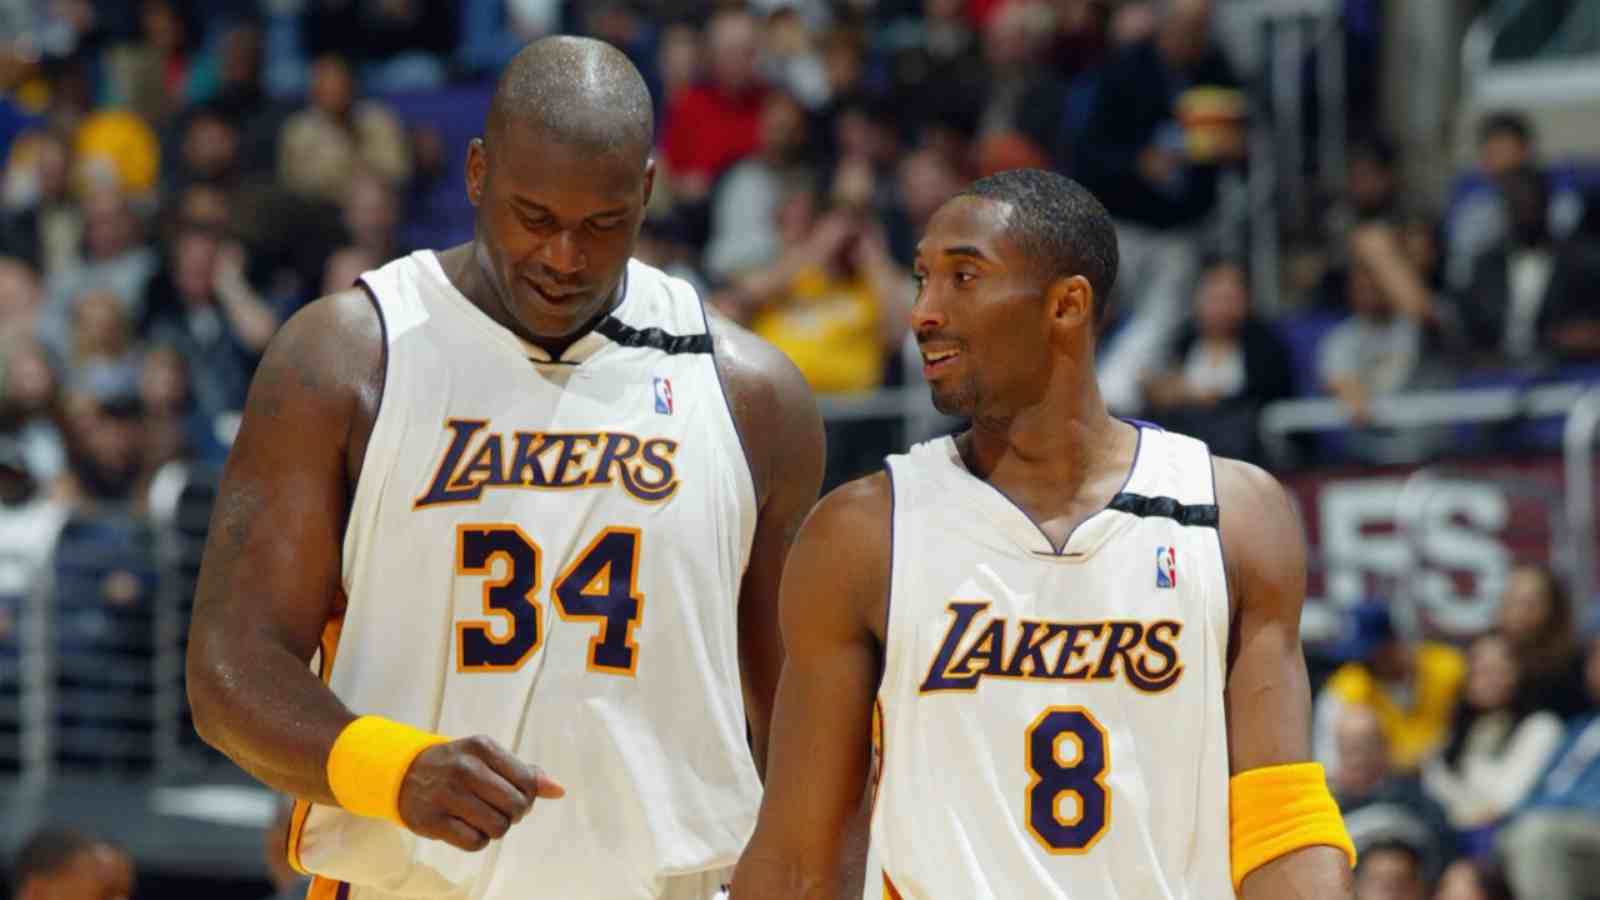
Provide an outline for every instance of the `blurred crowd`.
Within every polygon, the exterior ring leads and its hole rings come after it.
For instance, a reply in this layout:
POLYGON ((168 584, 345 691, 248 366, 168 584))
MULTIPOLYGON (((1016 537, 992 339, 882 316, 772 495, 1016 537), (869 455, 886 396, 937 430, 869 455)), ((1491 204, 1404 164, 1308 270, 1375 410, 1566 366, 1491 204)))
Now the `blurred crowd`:
MULTIPOLYGON (((1600 179, 1583 160, 1543 160, 1531 121, 1507 111, 1478 122, 1477 153, 1440 203, 1421 204, 1380 126, 1371 66, 1349 65, 1349 166, 1307 234, 1291 235, 1288 264, 1269 298, 1244 252, 1252 226, 1236 197, 1249 170, 1250 81, 1226 47, 1212 0, 465 0, 453 4, 417 0, 0 0, 0 600, 0 682, 27 588, 44 569, 81 590, 61 613, 65 647, 95 650, 94 666, 62 676, 117 703, 149 694, 148 677, 103 666, 106 648, 137 644, 156 582, 149 489, 168 462, 217 465, 225 456, 255 363, 280 324, 306 303, 413 247, 430 214, 424 196, 458 183, 450 149, 427 117, 401 116, 399 100, 473 86, 485 99, 495 71, 527 41, 554 32, 594 34, 626 50, 656 97, 659 177, 638 254, 695 284, 714 307, 778 345, 820 394, 852 394, 916 381, 905 352, 916 240, 938 206, 976 176, 1023 166, 1059 169, 1086 184, 1118 223, 1122 264, 1099 370, 1112 409, 1203 436, 1223 454, 1260 459, 1257 418, 1268 403, 1306 395, 1336 398, 1353 426, 1340 452, 1377 461, 1438 451, 1434 435, 1372 425, 1374 401, 1397 391, 1529 376, 1595 378, 1600 357, 1600 307, 1582 289, 1600 281, 1600 179), (92 562, 65 572, 57 548, 70 538, 92 562)), ((1361 897, 1512 897, 1570 897, 1541 877, 1591 885, 1600 821, 1600 655, 1581 641, 1555 577, 1526 570, 1513 579, 1501 628, 1461 651, 1402 641, 1381 607, 1358 613, 1367 645, 1329 680, 1318 714, 1318 744, 1349 807, 1409 815, 1371 831, 1361 897)), ((830 424, 830 482, 873 465, 904 436, 882 426, 830 424)), ((1370 58, 1381 33, 1381 0, 1343 0, 1351 59, 1370 58)))
POLYGON ((1512 569, 1498 603, 1496 624, 1462 647, 1416 637, 1385 600, 1354 607, 1345 640, 1314 653, 1315 712, 1314 745, 1361 854, 1357 900, 1485 900, 1600 897, 1600 616, 1585 616, 1557 574, 1545 566, 1523 565, 1512 569))

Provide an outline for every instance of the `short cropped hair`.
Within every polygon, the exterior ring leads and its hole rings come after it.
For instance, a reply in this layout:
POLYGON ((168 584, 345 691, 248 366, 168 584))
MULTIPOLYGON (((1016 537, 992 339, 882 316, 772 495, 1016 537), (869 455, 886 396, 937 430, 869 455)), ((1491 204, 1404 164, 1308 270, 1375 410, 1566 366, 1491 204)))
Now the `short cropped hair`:
POLYGON ((1119 266, 1119 252, 1116 230, 1106 209, 1086 188, 1062 174, 1036 169, 1014 169, 988 176, 973 183, 962 194, 1009 204, 1013 211, 1008 231, 1021 249, 1032 258, 1047 281, 1082 274, 1094 291, 1095 316, 1097 324, 1106 322, 1119 266))

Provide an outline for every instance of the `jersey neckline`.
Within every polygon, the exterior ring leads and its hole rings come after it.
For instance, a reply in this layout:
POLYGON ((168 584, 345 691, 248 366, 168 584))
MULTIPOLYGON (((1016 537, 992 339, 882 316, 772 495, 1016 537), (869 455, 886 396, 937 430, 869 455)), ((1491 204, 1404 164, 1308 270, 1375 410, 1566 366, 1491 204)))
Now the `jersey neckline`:
POLYGON ((952 435, 940 438, 941 449, 958 477, 984 486, 973 495, 984 512, 998 529, 1033 555, 1068 560, 1080 560, 1092 554, 1114 530, 1126 523, 1129 517, 1118 515, 1111 502, 1134 485, 1143 467, 1148 450, 1145 432, 1161 430, 1138 421, 1122 420, 1136 428, 1135 454, 1121 485, 1106 504, 1075 525, 1060 546, 1056 546, 1037 521, 999 487, 975 474, 967 466, 952 435))
POLYGON ((558 357, 554 357, 545 349, 524 339, 491 317, 462 293, 448 277, 435 251, 426 249, 414 252, 427 274, 438 282, 445 297, 498 343, 535 363, 562 365, 580 364, 615 342, 600 332, 599 323, 614 319, 621 324, 618 314, 628 307, 634 293, 634 260, 628 260, 621 285, 622 299, 608 314, 596 322, 596 326, 577 340, 558 357))

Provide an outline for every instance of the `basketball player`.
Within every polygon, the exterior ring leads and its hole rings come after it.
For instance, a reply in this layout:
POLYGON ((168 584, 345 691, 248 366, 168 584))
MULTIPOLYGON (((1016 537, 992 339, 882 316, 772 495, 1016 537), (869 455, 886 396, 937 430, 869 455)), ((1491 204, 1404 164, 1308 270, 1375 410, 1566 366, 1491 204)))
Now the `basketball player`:
POLYGON ((755 824, 761 759, 781 655, 775 595, 787 547, 820 488, 821 420, 800 374, 773 348, 707 317, 691 287, 630 258, 653 181, 651 101, 640 75, 618 51, 595 41, 552 37, 524 48, 499 79, 483 137, 470 146, 465 183, 477 215, 473 242, 441 252, 418 252, 363 275, 358 289, 322 298, 285 325, 262 361, 222 483, 203 565, 189 653, 189 690, 199 733, 264 782, 299 798, 287 844, 292 864, 317 876, 311 897, 650 898, 704 900, 720 891, 755 824))
POLYGON ((1117 270, 1117 240, 1104 208, 1081 187, 1060 175, 1019 169, 981 180, 939 209, 918 249, 913 323, 936 407, 972 419, 970 430, 890 458, 888 471, 846 485, 822 501, 802 530, 787 565, 781 613, 786 646, 762 816, 732 885, 736 900, 833 897, 843 835, 868 781, 870 750, 878 754, 867 897, 1084 900, 1349 897, 1351 846, 1320 769, 1309 763, 1309 693, 1297 632, 1306 555, 1299 526, 1280 485, 1254 466, 1211 457, 1202 442, 1108 416, 1094 378, 1095 333, 1117 270))

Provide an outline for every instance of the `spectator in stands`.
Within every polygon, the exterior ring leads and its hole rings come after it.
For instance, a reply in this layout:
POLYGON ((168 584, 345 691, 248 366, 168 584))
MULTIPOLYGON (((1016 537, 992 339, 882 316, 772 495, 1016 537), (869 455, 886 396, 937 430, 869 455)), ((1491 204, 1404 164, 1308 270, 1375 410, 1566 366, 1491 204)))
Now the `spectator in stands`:
POLYGON ((880 35, 879 40, 889 55, 893 102, 914 121, 942 126, 961 121, 964 130, 975 132, 982 112, 986 90, 983 59, 978 38, 964 15, 964 0, 922 0, 920 14, 897 17, 880 35))
MULTIPOLYGON (((185 224, 220 230, 232 227, 231 201, 227 193, 215 185, 203 183, 196 183, 183 188, 177 195, 171 207, 171 229, 180 228, 185 224)), ((169 233, 165 238, 170 241, 173 235, 169 233)))
MULTIPOLYGON (((1464 290, 1468 287, 1478 256, 1505 239, 1509 228, 1509 218, 1504 201, 1497 187, 1499 181, 1514 170, 1530 167, 1538 168, 1536 140, 1532 124, 1521 112, 1497 111, 1486 116, 1479 127, 1478 170, 1472 177, 1488 180, 1482 189, 1468 192, 1458 185, 1458 199, 1450 213, 1448 222, 1447 281, 1454 290, 1464 290)), ((1550 232, 1558 237, 1567 237, 1582 216, 1584 205, 1580 194, 1573 186, 1559 182, 1550 186, 1551 201, 1547 209, 1550 232)))
POLYGON ((1468 652, 1468 670, 1449 741, 1442 754, 1423 768, 1423 782, 1430 795, 1444 808, 1453 827, 1466 835, 1469 842, 1482 841, 1485 850, 1493 828, 1523 802, 1561 739, 1563 729, 1559 716, 1531 706, 1511 643, 1502 635, 1491 631, 1474 640, 1468 652))
POLYGON ((766 18, 763 33, 759 66, 762 77, 770 86, 795 98, 808 110, 821 109, 828 101, 831 95, 828 71, 816 33, 807 27, 806 21, 792 5, 770 11, 766 18))
MULTIPOLYGON (((1371 401, 1376 397, 1405 390, 1415 384, 1423 372, 1422 355, 1425 334, 1438 311, 1418 271, 1406 257, 1396 230, 1386 224, 1370 223, 1354 229, 1349 242, 1351 259, 1345 286, 1345 298, 1352 315, 1329 331, 1318 350, 1318 372, 1325 388, 1338 400, 1354 425, 1365 426, 1371 422, 1371 401)), ((1352 437, 1352 451, 1378 456, 1420 449, 1417 436, 1368 430, 1352 437)))
POLYGON ((1360 853, 1355 874, 1355 900, 1426 900, 1427 893, 1423 855, 1415 845, 1405 840, 1388 839, 1363 849, 1360 853))
POLYGON ((925 146, 902 157, 897 166, 897 228, 890 232, 895 259, 908 267, 914 257, 916 241, 923 235, 933 215, 943 203, 963 190, 966 183, 950 160, 931 146, 925 146))
MULTIPOLYGON (((273 111, 273 104, 266 91, 263 82, 264 46, 260 27, 243 21, 229 28, 222 37, 215 55, 216 79, 215 89, 203 99, 236 124, 247 137, 266 124, 273 111)), ((270 157, 258 157, 256 163, 269 164, 270 157)))
POLYGON ((241 409, 253 367, 279 324, 276 312, 246 280, 243 249, 216 233, 186 226, 174 239, 168 257, 168 269, 158 284, 159 294, 153 300, 148 334, 153 340, 174 346, 192 363, 193 389, 200 412, 209 417, 241 409))
POLYGON ((1389 752, 1389 763, 1397 773, 1413 774, 1427 757, 1443 747, 1467 670, 1461 653, 1448 645, 1427 641, 1410 643, 1396 631, 1387 601, 1375 600, 1359 604, 1351 613, 1353 633, 1342 655, 1351 660, 1335 671, 1325 686, 1316 706, 1316 743, 1318 758, 1335 766, 1338 762, 1333 726, 1350 707, 1369 709, 1378 718, 1389 752))
POLYGON ((19 257, 33 265, 44 277, 49 278, 76 262, 83 225, 83 215, 70 192, 70 173, 73 162, 71 145, 60 133, 53 131, 36 131, 23 136, 14 143, 8 158, 3 186, 0 190, 0 248, 6 254, 19 257))
POLYGON ((1054 0, 1056 31, 1051 58, 1061 76, 1070 79, 1096 69, 1102 62, 1109 47, 1110 37, 1109 30, 1112 12, 1112 4, 1098 0, 1054 0))
POLYGON ((1432 900, 1517 900, 1513 892, 1504 872, 1496 862, 1488 859, 1459 859, 1447 868, 1441 878, 1432 900))
POLYGON ((15 439, 20 444, 30 472, 41 481, 51 482, 63 471, 65 460, 64 442, 58 425, 62 395, 60 381, 44 346, 31 336, 13 335, 0 343, 0 433, 15 439))
POLYGON ((1041 0, 1018 0, 1001 8, 988 24, 983 41, 984 57, 988 72, 988 91, 980 126, 980 138, 992 134, 1015 134, 1028 140, 1045 160, 1065 161, 1071 148, 1056 145, 1067 97, 1068 84, 1048 62, 1057 23, 1052 9, 1041 0))
POLYGON ((201 105, 184 114, 181 129, 181 143, 175 156, 173 176, 169 182, 169 189, 195 182, 226 185, 237 178, 242 167, 241 154, 242 136, 236 120, 219 105, 201 105))
POLYGON ((562 0, 465 0, 461 8, 461 23, 462 35, 458 57, 468 69, 479 72, 496 71, 506 64, 517 51, 530 42, 558 30, 561 24, 562 0))
POLYGON ((663 124, 662 151, 674 194, 687 202, 698 202, 707 198, 717 178, 739 161, 759 148, 761 121, 767 90, 758 73, 759 27, 753 16, 739 9, 725 9, 715 15, 707 27, 710 80, 683 89, 668 105, 663 124))
POLYGON ((662 32, 656 65, 660 73, 661 93, 655 100, 658 118, 664 122, 666 112, 679 96, 701 81, 705 68, 706 50, 701 32, 691 24, 680 22, 668 25, 662 32))
POLYGON ((1507 220, 1506 236, 1478 252, 1467 289, 1458 298, 1459 313, 1470 349, 1479 355, 1520 365, 1538 360, 1550 349, 1567 343, 1577 350, 1600 350, 1600 341, 1587 348, 1584 341, 1562 340, 1573 323, 1593 323, 1598 320, 1589 291, 1600 268, 1600 247, 1584 242, 1557 243, 1548 228, 1548 188, 1544 176, 1528 166, 1507 171, 1497 183, 1507 220))
POLYGON ((147 472, 152 474, 168 462, 180 460, 196 460, 221 464, 228 451, 218 438, 216 423, 200 413, 194 401, 190 383, 188 363, 180 352, 172 346, 158 345, 145 355, 138 383, 139 398, 142 411, 141 459, 147 472))
POLYGON ((749 273, 735 284, 730 312, 791 357, 814 390, 825 393, 869 390, 882 384, 886 353, 899 345, 907 326, 912 293, 909 275, 892 260, 882 228, 867 212, 867 199, 861 192, 870 192, 870 169, 864 161, 843 164, 830 210, 819 217, 809 212, 814 199, 806 189, 793 192, 782 210, 785 252, 772 266, 749 273))
POLYGON ((809 120, 802 104, 785 92, 775 91, 767 97, 761 117, 760 151, 736 165, 717 185, 712 196, 711 232, 705 253, 705 270, 714 281, 725 281, 757 267, 772 264, 781 252, 777 227, 777 212, 785 191, 785 183, 808 169, 809 120))
POLYGON ((1243 266, 1235 260, 1219 259, 1205 266, 1195 293, 1193 317, 1178 334, 1164 367, 1147 378, 1144 384, 1148 414, 1164 425, 1204 438, 1217 453, 1232 457, 1259 458, 1256 419, 1262 406, 1291 395, 1293 377, 1287 349, 1275 330, 1251 314, 1248 276, 1243 266))
POLYGON ((145 202, 153 199, 151 195, 157 188, 161 161, 161 148, 157 136, 145 119, 128 110, 119 108, 99 108, 88 113, 74 133, 75 176, 80 188, 117 190, 145 202))
MULTIPOLYGON (((0 557, 0 597, 16 597, 26 594, 46 566, 67 513, 65 505, 30 472, 22 447, 13 437, 0 437, 0 546, 6 550, 0 557)), ((8 633, 17 613, 0 604, 0 639, 8 633)))
POLYGON ((1397 154, 1392 142, 1380 136, 1373 136, 1353 142, 1348 151, 1348 193, 1355 221, 1361 223, 1377 220, 1393 221, 1397 216, 1399 188, 1399 175, 1397 171, 1397 154))
POLYGON ((1592 898, 1600 896, 1600 636, 1590 640, 1585 671, 1591 713, 1573 721, 1526 804, 1501 835, 1500 846, 1511 882, 1520 898, 1592 898))
POLYGON ((127 106, 147 121, 158 126, 165 124, 189 99, 194 47, 200 39, 199 24, 186 4, 171 0, 142 0, 139 17, 139 42, 114 48, 107 57, 110 76, 107 80, 114 104, 127 106))
POLYGON ((143 469, 141 453, 142 408, 137 394, 123 391, 120 386, 90 383, 81 391, 68 395, 66 416, 67 473, 62 486, 63 497, 75 516, 86 518, 125 517, 133 514, 141 505, 137 494, 143 469))
POLYGON ((351 2, 347 0, 309 0, 301 22, 303 42, 313 56, 340 56, 361 66, 364 80, 381 90, 417 90, 435 87, 443 80, 442 55, 453 52, 458 38, 454 3, 428 2, 424 0, 383 0, 379 2, 351 2))
POLYGON ((1443 810, 1427 796, 1416 777, 1394 771, 1390 761, 1391 754, 1377 715, 1371 709, 1351 707, 1343 709, 1333 724, 1333 739, 1337 745, 1337 761, 1328 771, 1329 785, 1358 849, 1388 838, 1403 836, 1422 851, 1430 866, 1453 851, 1453 842, 1443 810))
POLYGON ((105 288, 119 298, 130 318, 137 319, 141 316, 144 291, 158 264, 157 254, 144 243, 143 225, 125 195, 115 190, 97 189, 84 199, 83 257, 75 264, 47 281, 48 304, 45 326, 53 340, 63 344, 65 333, 70 326, 72 301, 90 288, 105 288))
POLYGON ((131 328, 117 298, 108 292, 91 290, 77 300, 73 309, 73 328, 68 368, 73 372, 73 381, 93 382, 116 386, 119 390, 131 391, 137 383, 141 360, 131 332, 131 328))
POLYGON ((1198 240, 1217 207, 1220 167, 1242 158, 1246 145, 1237 117, 1242 110, 1236 75, 1212 37, 1212 0, 1170 0, 1162 6, 1160 24, 1153 37, 1122 49, 1106 62, 1083 130, 1089 137, 1072 150, 1078 178, 1104 203, 1116 222, 1122 263, 1116 289, 1118 308, 1130 321, 1108 339, 1100 364, 1100 379, 1109 407, 1135 412, 1141 403, 1140 380, 1158 362, 1183 318, 1184 298, 1198 271, 1198 240))
POLYGON ((866 79, 869 66, 868 49, 869 36, 855 27, 837 26, 826 31, 821 37, 818 50, 823 67, 827 99, 856 94, 866 89, 866 79))
POLYGON ((402 244, 401 233, 402 217, 401 198, 393 185, 376 172, 363 167, 357 167, 345 187, 341 211, 341 220, 349 236, 350 244, 364 248, 386 262, 409 251, 402 244))
POLYGON ((1535 708, 1549 710, 1565 719, 1588 711, 1583 671, 1584 656, 1575 621, 1571 598, 1565 583, 1549 564, 1522 564, 1514 567, 1508 575, 1498 609, 1498 628, 1510 643, 1524 678, 1530 701, 1535 708))
POLYGON ((134 863, 126 852, 111 843, 77 830, 58 827, 48 827, 33 834, 18 851, 13 866, 13 896, 18 900, 125 900, 133 896, 135 883, 134 863))
POLYGON ((36 333, 39 318, 44 302, 44 293, 37 274, 25 261, 12 257, 0 257, 0 340, 12 334, 31 335, 36 333))
POLYGON ((394 185, 403 185, 412 174, 410 147, 402 124, 390 110, 375 101, 357 99, 355 77, 345 59, 333 55, 321 57, 313 64, 309 106, 290 117, 284 126, 279 144, 278 175, 282 185, 302 196, 337 204, 358 165, 368 166, 394 185))

